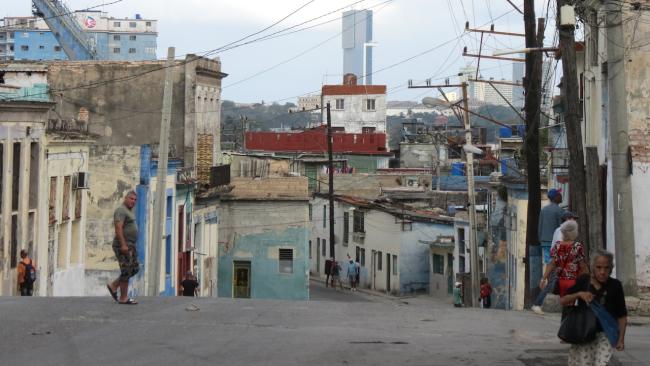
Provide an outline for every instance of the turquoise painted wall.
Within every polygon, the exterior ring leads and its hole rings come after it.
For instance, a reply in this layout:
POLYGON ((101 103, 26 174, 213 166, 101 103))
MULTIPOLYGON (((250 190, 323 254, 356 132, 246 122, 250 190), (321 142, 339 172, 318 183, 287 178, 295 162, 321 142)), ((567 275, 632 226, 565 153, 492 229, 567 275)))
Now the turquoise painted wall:
POLYGON ((282 299, 308 300, 309 296, 308 288, 309 284, 308 271, 309 267, 308 250, 309 231, 307 227, 291 228, 285 227, 276 231, 268 231, 234 236, 233 245, 227 249, 220 247, 218 271, 218 297, 232 297, 233 261, 251 261, 251 298, 282 299), (293 248, 293 274, 280 273, 278 256, 279 248, 293 248))

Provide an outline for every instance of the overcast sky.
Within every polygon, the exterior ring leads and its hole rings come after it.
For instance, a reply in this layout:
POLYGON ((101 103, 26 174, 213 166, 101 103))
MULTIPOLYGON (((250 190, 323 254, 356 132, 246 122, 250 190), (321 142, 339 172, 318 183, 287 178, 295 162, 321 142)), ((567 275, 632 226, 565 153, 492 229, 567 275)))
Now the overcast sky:
MULTIPOLYGON (((462 49, 467 45, 469 53, 478 53, 479 34, 463 34, 465 20, 469 21, 471 27, 487 27, 494 22, 496 30, 523 32, 523 17, 505 0, 366 0, 206 0, 124 0, 102 8, 113 17, 132 17, 138 13, 144 18, 158 20, 158 58, 165 58, 167 47, 175 46, 177 55, 192 53, 200 54, 223 46, 269 26, 306 4, 302 9, 268 30, 248 40, 298 24, 341 8, 370 9, 374 11, 374 41, 378 43, 373 56, 374 69, 373 84, 387 84, 389 92, 388 99, 418 101, 424 96, 438 94, 433 90, 406 88, 407 79, 413 79, 416 84, 430 77, 434 79, 457 75, 459 67, 468 64, 476 65, 476 58, 462 58, 462 49)), ((326 24, 285 36, 254 43, 219 53, 222 63, 222 71, 230 75, 224 81, 223 98, 240 102, 294 102, 297 96, 319 90, 323 83, 340 84, 342 77, 341 10, 300 27, 305 27, 333 20, 326 24)), ((496 49, 523 48, 523 37, 489 36, 484 39, 483 54, 491 54, 496 49)), ((481 60, 482 76, 510 80, 512 76, 512 64, 506 61, 481 60)), ((25 16, 31 13, 31 0, 2 0, 2 16, 25 16)), ((73 11, 102 4, 101 0, 68 0, 67 4, 73 11)), ((538 0, 537 17, 544 16, 547 2, 538 0)), ((545 44, 552 44, 554 25, 549 23, 545 44)), ((512 1, 522 9, 521 0, 512 1)))

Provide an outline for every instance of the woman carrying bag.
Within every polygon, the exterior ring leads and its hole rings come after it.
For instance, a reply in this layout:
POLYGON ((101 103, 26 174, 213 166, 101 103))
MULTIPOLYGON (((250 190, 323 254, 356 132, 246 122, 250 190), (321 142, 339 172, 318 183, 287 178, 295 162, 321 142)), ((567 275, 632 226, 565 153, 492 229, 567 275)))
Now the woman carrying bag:
POLYGON ((552 262, 548 265, 546 270, 540 283, 541 288, 546 286, 551 272, 555 271, 557 275, 557 282, 556 287, 559 291, 553 291, 561 296, 565 295, 567 290, 574 285, 578 276, 584 273, 588 273, 588 268, 585 259, 584 248, 582 244, 576 240, 578 233, 578 223, 569 219, 560 226, 560 231, 563 239, 551 248, 551 252, 552 262))
MULTIPOLYGON (((602 320, 597 320, 592 341, 572 344, 569 350, 568 366, 606 366, 612 355, 612 346, 620 351, 624 350, 625 333, 627 322, 627 311, 623 289, 619 280, 610 277, 613 269, 613 255, 607 251, 597 250, 592 254, 591 265, 591 275, 580 276, 575 285, 567 290, 565 295, 560 298, 560 304, 565 307, 576 306, 584 306, 585 310, 596 314, 604 309, 607 314, 599 314, 595 318, 602 319, 608 315, 616 320, 618 334, 611 334, 615 329, 609 323, 604 327, 609 334, 609 339, 602 325, 602 320), (594 312, 591 308, 596 307, 600 309, 594 312)), ((585 326, 586 324, 578 322, 571 323, 570 317, 580 312, 567 314, 558 334, 562 339, 564 334, 573 332, 584 333, 584 329, 565 329, 567 324, 576 324, 573 326, 585 326)))

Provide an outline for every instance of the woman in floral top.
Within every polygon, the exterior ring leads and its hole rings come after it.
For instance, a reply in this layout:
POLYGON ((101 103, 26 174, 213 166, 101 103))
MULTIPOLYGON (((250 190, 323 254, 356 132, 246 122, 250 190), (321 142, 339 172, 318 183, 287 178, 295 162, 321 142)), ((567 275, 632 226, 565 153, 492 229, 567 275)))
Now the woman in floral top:
POLYGON ((556 271, 558 280, 559 292, 560 296, 564 296, 569 288, 574 285, 579 275, 585 273, 589 273, 585 258, 584 247, 580 242, 575 241, 578 234, 578 226, 575 221, 569 220, 561 225, 560 229, 563 240, 555 243, 551 249, 551 255, 552 259, 551 268, 545 274, 544 280, 547 280, 547 274, 554 270, 556 271))

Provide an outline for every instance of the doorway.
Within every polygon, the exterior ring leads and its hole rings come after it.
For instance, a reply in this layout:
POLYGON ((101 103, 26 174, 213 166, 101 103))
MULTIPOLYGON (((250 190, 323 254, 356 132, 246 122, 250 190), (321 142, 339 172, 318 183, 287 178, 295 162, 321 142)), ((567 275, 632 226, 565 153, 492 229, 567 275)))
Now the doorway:
POLYGON ((320 238, 317 238, 317 242, 316 259, 316 271, 319 275, 320 277, 320 261, 321 253, 320 255, 321 250, 320 248, 321 244, 320 242, 320 238))
POLYGON ((447 290, 448 294, 453 294, 454 279, 453 272, 453 254, 449 253, 447 255, 447 290))
POLYGON ((250 298, 250 293, 251 285, 250 281, 251 265, 250 261, 234 261, 233 266, 233 298, 250 298))
POLYGON ((386 292, 390 293, 391 291, 391 255, 388 253, 386 253, 386 292))
POLYGON ((371 278, 372 290, 376 289, 376 273, 377 269, 376 266, 377 262, 376 257, 377 252, 374 250, 372 250, 371 255, 371 278))

